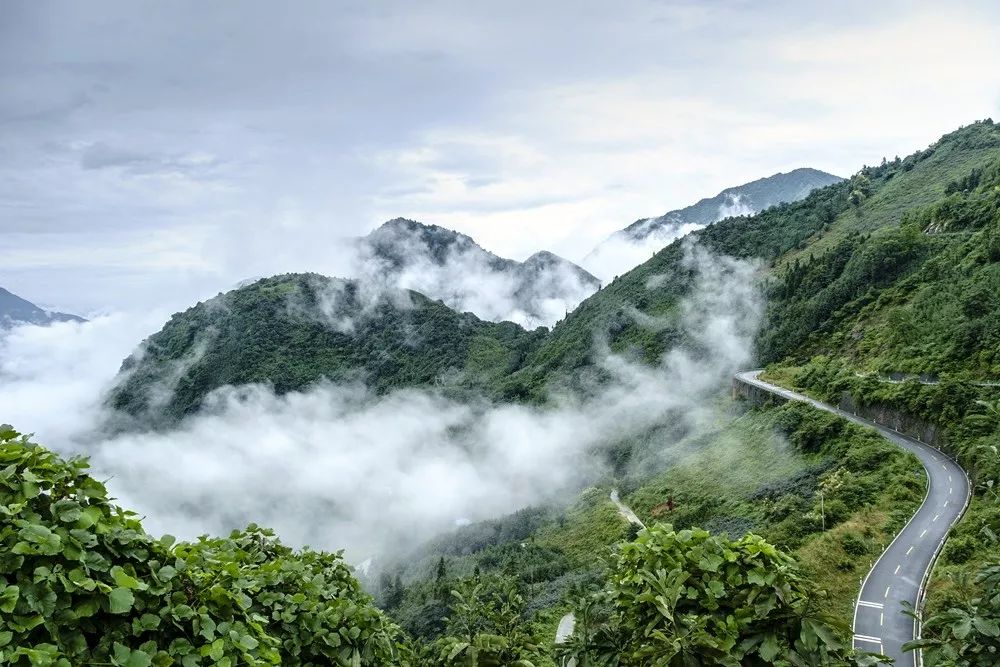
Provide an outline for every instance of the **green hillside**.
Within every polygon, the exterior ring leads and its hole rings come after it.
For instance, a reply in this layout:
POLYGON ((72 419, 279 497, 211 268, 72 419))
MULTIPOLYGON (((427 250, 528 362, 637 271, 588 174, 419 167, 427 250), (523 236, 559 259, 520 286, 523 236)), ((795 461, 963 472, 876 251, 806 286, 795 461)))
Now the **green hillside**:
POLYGON ((267 383, 279 393, 302 389, 322 379, 363 382, 375 392, 385 392, 394 388, 439 383, 460 387, 483 387, 516 366, 545 330, 528 333, 515 324, 484 322, 469 313, 458 313, 413 291, 382 291, 377 295, 367 294, 357 283, 310 274, 290 274, 264 279, 216 297, 176 315, 123 363, 119 382, 108 399, 110 406, 147 422, 170 421, 196 411, 212 390, 225 385, 267 383))

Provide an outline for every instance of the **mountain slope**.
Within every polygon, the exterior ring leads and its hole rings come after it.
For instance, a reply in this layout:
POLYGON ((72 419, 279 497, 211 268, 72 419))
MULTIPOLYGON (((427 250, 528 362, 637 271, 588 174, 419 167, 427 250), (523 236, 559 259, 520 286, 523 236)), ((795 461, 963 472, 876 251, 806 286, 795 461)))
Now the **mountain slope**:
MULTIPOLYGON (((891 284, 917 265, 911 263, 926 247, 974 241, 959 235, 936 235, 897 229, 906 215, 925 215, 936 221, 941 214, 919 213, 921 207, 940 201, 949 208, 946 189, 1000 159, 1000 129, 989 120, 962 128, 946 136, 927 149, 876 167, 867 167, 851 178, 814 191, 801 201, 772 207, 754 216, 732 217, 690 234, 690 240, 712 253, 760 262, 764 271, 780 280, 794 269, 794 261, 828 261, 827 272, 816 270, 815 290, 831 284, 853 253, 859 254, 850 266, 857 268, 849 288, 830 287, 817 301, 808 315, 800 315, 802 307, 788 290, 771 290, 758 350, 764 362, 776 360, 806 340, 810 333, 821 329, 835 311, 863 293, 867 285, 891 284)), ((676 341, 678 328, 672 322, 677 302, 689 290, 692 271, 685 243, 678 240, 638 267, 616 279, 568 315, 505 383, 505 394, 540 399, 551 385, 586 371, 592 365, 595 341, 606 341, 611 349, 654 360, 676 341)), ((969 352, 986 349, 982 344, 969 352)), ((928 222, 927 232, 936 229, 928 222)))
POLYGON ((522 263, 500 257, 483 249, 470 237, 448 229, 401 218, 389 221, 358 241, 359 261, 354 275, 383 287, 413 289, 445 303, 456 310, 474 312, 481 318, 494 321, 510 320, 529 328, 552 324, 601 286, 599 280, 575 264, 549 252, 536 253, 522 263))
POLYGON ((606 279, 632 268, 648 258, 650 253, 660 249, 681 236, 729 217, 752 215, 776 205, 801 200, 812 191, 842 181, 840 177, 810 168, 799 168, 786 173, 779 173, 738 186, 727 188, 713 197, 703 199, 690 206, 669 212, 659 217, 642 219, 617 232, 592 251, 583 261, 586 266, 606 279))
POLYGON ((54 322, 70 321, 83 322, 83 318, 77 316, 59 312, 47 311, 24 299, 0 287, 0 329, 7 328, 16 324, 22 323, 40 325, 50 324, 54 322))
POLYGON ((400 290, 369 292, 357 283, 310 274, 290 274, 264 279, 216 297, 176 315, 123 363, 117 386, 109 395, 108 405, 145 423, 171 422, 197 410, 211 391, 225 385, 267 383, 279 394, 305 388, 322 379, 339 382, 360 381, 378 393, 401 387, 438 383, 469 387, 481 386, 516 366, 544 331, 529 333, 512 323, 485 322, 468 313, 459 313, 416 292, 400 290))

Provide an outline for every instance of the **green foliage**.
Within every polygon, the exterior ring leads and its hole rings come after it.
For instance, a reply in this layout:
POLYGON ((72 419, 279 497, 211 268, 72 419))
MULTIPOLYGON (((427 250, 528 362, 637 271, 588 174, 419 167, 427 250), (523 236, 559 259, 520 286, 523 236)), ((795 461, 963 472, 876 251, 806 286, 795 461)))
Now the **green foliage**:
POLYGON ((963 604, 940 611, 923 620, 923 639, 906 643, 904 650, 923 648, 926 662, 943 667, 961 666, 976 667, 991 667, 996 664, 1000 653, 1000 565, 994 562, 981 570, 976 577, 976 583, 980 588, 980 593, 963 604))
POLYGON ((475 577, 459 582, 457 589, 451 591, 452 601, 447 620, 446 635, 424 649, 421 663, 430 667, 533 667, 544 657, 538 641, 529 630, 524 618, 524 601, 517 589, 517 583, 510 578, 493 576, 488 578, 475 577))
POLYGON ((765 665, 864 664, 839 638, 844 631, 819 611, 815 595, 809 591, 792 558, 752 533, 734 541, 698 529, 677 531, 661 523, 641 532, 635 541, 622 546, 606 590, 601 593, 612 607, 609 616, 596 627, 584 627, 593 614, 582 608, 577 633, 589 635, 590 642, 574 642, 567 649, 583 665, 765 665))
POLYGON ((145 533, 135 515, 110 504, 105 487, 87 475, 85 459, 64 460, 2 426, 0 438, 0 664, 45 665, 109 664, 127 667, 217 665, 369 665, 402 664, 396 629, 370 602, 338 554, 292 550, 280 544, 269 531, 252 526, 227 538, 202 538, 193 543, 175 543, 169 535, 157 540, 145 533))

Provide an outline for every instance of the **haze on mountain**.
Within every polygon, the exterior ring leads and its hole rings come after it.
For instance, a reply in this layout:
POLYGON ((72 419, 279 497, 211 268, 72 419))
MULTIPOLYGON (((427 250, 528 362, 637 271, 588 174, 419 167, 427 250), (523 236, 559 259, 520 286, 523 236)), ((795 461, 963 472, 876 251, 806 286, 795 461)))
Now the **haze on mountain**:
POLYGON ((795 202, 805 197, 815 189, 841 181, 841 177, 811 168, 799 168, 786 173, 779 173, 737 186, 727 188, 712 197, 702 199, 696 203, 653 218, 643 218, 616 232, 590 252, 582 262, 588 269, 606 281, 637 266, 648 259, 650 255, 678 238, 728 217, 753 215, 778 204, 795 202))
POLYGON ((455 310, 475 313, 480 318, 492 321, 512 321, 528 329, 552 325, 601 286, 598 279, 572 262, 547 251, 536 252, 522 262, 500 257, 479 246, 471 237, 449 229, 395 217, 356 242, 358 254, 352 276, 383 287, 415 290, 433 299, 439 299, 455 310))
POLYGON ((75 315, 43 309, 29 301, 18 296, 0 286, 0 330, 20 324, 47 325, 56 322, 72 321, 79 322, 85 321, 84 319, 75 315))

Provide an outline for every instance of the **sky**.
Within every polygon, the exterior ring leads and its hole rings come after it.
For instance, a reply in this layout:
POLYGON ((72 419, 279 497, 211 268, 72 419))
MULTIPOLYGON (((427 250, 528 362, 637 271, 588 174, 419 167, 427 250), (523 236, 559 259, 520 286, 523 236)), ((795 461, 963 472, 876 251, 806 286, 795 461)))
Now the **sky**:
POLYGON ((578 261, 607 235, 639 218, 661 214, 745 181, 807 165, 847 177, 862 165, 913 152, 959 126, 1000 112, 1000 6, 993 2, 587 2, 177 2, 39 1, 0 6, 0 285, 39 304, 82 314, 180 309, 249 277, 306 269, 342 276, 344 241, 398 215, 463 231, 499 255, 520 260, 543 248, 578 261))

